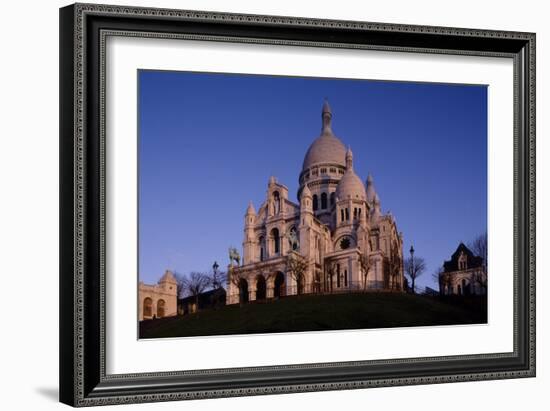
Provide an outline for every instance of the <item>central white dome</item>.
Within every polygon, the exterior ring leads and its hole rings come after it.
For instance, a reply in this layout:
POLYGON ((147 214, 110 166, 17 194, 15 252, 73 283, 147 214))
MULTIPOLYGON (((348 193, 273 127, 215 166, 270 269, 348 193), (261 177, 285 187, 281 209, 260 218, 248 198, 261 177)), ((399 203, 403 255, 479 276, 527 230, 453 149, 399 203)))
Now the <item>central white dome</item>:
POLYGON ((321 164, 333 164, 345 166, 345 157, 346 149, 342 142, 338 138, 331 134, 323 134, 314 141, 309 148, 305 156, 303 164, 303 170, 307 169, 314 165, 321 164))

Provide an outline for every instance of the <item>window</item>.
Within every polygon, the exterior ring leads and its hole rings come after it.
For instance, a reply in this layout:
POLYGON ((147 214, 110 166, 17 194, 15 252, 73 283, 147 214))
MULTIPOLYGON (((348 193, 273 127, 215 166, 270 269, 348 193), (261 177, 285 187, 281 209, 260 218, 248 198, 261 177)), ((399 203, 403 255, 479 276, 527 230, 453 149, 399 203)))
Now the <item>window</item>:
POLYGON ((315 212, 318 208, 318 197, 315 193, 315 195, 313 195, 313 209, 315 212))
POLYGON ((349 221, 349 216, 350 218, 349 214, 349 210, 347 207, 345 210, 345 217, 346 221, 349 221))
POLYGON ((326 209, 327 207, 327 195, 326 193, 322 193, 321 196, 321 209, 326 209))
POLYGON ((165 301, 161 299, 157 303, 157 317, 160 318, 161 318, 165 317, 165 301))
POLYGON ((337 288, 340 288, 340 266, 341 265, 337 264, 336 274, 337 282, 337 288))
POLYGON ((347 270, 344 270, 344 286, 347 287, 348 285, 348 274, 347 270))
POLYGON ((336 173, 336 168, 330 168, 330 173, 336 173))
POLYGON ((344 209, 339 210, 341 211, 341 221, 343 222, 345 218, 344 213, 344 209))
POLYGON ((271 231, 271 235, 273 244, 273 250, 274 254, 278 254, 280 251, 280 241, 279 230, 276 228, 275 228, 271 231))
POLYGON ((343 250, 348 249, 350 247, 351 243, 349 238, 348 237, 344 237, 340 242, 340 248, 343 250))
POLYGON ((357 219, 358 213, 356 206, 355 208, 354 206, 353 217, 354 220, 357 219))
POLYGON ((335 202, 335 192, 332 192, 330 195, 330 205, 333 206, 335 202))
POLYGON ((265 255, 265 250, 264 248, 265 240, 263 236, 262 235, 259 239, 259 245, 260 257, 260 261, 264 261, 265 255))
POLYGON ((153 303, 151 298, 145 298, 143 306, 143 317, 146 318, 150 318, 152 315, 152 307, 153 303))

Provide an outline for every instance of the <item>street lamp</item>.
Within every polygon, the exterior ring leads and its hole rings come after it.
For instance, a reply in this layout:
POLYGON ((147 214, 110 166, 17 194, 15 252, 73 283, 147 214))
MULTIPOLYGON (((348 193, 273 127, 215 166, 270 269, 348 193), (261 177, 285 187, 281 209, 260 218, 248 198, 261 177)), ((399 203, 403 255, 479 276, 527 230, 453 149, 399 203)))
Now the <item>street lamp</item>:
POLYGON ((213 288, 216 288, 221 287, 221 284, 219 284, 219 280, 217 275, 217 271, 219 267, 219 266, 216 260, 212 266, 213 270, 213 279, 212 277, 213 283, 213 288))

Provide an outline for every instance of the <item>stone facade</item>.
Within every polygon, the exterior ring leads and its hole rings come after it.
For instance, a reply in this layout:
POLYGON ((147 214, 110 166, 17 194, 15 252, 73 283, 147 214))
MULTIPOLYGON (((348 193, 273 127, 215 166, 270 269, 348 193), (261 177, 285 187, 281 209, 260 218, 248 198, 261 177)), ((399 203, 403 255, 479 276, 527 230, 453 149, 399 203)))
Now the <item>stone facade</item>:
POLYGON ((485 295, 487 292, 487 274, 485 265, 482 257, 474 255, 471 250, 462 243, 461 243, 451 257, 451 260, 444 262, 443 271, 440 276, 440 290, 443 295, 485 295))
POLYGON ((168 317, 177 315, 177 282, 172 272, 167 270, 156 285, 145 284, 142 282, 139 283, 139 321, 158 318, 168 317))
POLYGON ((248 206, 245 216, 242 265, 229 265, 227 304, 305 293, 328 293, 367 290, 403 290, 403 273, 402 234, 398 232, 395 219, 390 213, 382 214, 380 201, 370 174, 365 184, 356 174, 353 167, 353 155, 332 132, 332 112, 326 101, 322 111, 322 133, 311 145, 306 153, 299 178, 298 203, 292 202, 289 198, 288 188, 272 176, 268 181, 266 199, 256 212, 252 202, 248 206), (299 281, 289 270, 289 256, 303 263, 306 267, 303 277, 299 281))

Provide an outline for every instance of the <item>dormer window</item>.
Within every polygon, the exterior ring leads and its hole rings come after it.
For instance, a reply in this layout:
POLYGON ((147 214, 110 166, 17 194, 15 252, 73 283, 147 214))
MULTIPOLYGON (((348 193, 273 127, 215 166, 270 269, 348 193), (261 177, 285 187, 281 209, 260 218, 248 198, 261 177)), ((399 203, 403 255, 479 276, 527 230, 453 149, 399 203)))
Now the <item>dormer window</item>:
POLYGON ((467 268, 467 256, 463 253, 461 253, 458 260, 458 264, 459 270, 466 270, 467 268))

